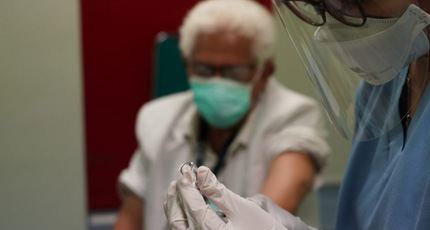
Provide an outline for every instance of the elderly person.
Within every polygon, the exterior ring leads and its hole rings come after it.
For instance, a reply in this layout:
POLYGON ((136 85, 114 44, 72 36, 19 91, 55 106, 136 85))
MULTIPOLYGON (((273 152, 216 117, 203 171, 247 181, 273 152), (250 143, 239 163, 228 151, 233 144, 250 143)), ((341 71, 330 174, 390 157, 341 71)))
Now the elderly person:
POLYGON ((275 31, 272 15, 263 7, 254 1, 210 0, 198 3, 187 15, 180 29, 180 48, 185 61, 191 90, 152 101, 144 105, 137 116, 136 130, 139 147, 131 160, 129 167, 122 172, 119 179, 123 200, 115 229, 137 229, 160 230, 169 227, 163 212, 163 204, 170 181, 176 178, 176 171, 183 162, 191 161, 211 168, 221 181, 236 193, 246 197, 262 192, 284 209, 294 212, 305 195, 313 186, 319 183, 328 148, 323 138, 319 109, 315 101, 283 87, 271 77, 274 70, 273 60, 275 40, 275 31))

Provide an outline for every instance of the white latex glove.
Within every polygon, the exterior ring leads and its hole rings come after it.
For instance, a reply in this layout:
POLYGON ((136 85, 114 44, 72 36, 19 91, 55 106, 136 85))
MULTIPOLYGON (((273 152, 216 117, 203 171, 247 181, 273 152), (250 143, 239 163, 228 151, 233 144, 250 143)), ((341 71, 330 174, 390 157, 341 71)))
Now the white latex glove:
MULTIPOLYGON (((307 230, 312 229, 305 224, 298 218, 279 207, 266 197, 261 194, 249 199, 245 199, 228 190, 224 185, 218 182, 214 174, 206 167, 202 166, 198 170, 197 183, 198 181, 202 193, 227 215, 228 222, 226 223, 214 212, 210 206, 205 203, 200 193, 195 187, 192 182, 193 174, 188 171, 184 171, 184 175, 178 172, 178 177, 176 185, 181 201, 171 198, 178 195, 169 194, 166 206, 167 208, 166 214, 170 226, 176 223, 180 220, 184 229, 200 229, 245 230, 286 230, 307 230), (182 206, 182 211, 178 212, 177 206, 182 206), (170 206, 172 210, 168 210, 170 206)), ((175 186, 173 183, 168 191, 173 191, 175 186)))
POLYGON ((164 211, 166 216, 168 220, 168 228, 174 230, 181 230, 188 229, 188 222, 186 218, 185 213, 180 203, 179 193, 177 193, 176 182, 177 181, 173 181, 170 185, 168 189, 167 196, 167 200, 164 204, 164 211))

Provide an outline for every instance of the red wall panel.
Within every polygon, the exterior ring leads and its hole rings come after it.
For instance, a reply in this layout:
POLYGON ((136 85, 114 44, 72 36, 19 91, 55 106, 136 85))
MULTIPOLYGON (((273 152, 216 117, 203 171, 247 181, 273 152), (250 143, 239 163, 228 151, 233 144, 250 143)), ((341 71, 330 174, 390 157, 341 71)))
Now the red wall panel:
MULTIPOLYGON (((128 165, 128 162, 136 147, 136 142, 134 134, 134 125, 136 113, 141 105, 150 99, 151 92, 152 54, 155 35, 160 31, 176 31, 188 9, 198 1, 196 0, 177 1, 171 0, 154 1, 132 0, 81 0, 84 80, 85 115, 86 135, 88 200, 90 210, 118 208, 119 200, 116 188, 116 182, 119 172, 128 165)), ((270 1, 264 0, 266 6, 270 6, 270 1)))

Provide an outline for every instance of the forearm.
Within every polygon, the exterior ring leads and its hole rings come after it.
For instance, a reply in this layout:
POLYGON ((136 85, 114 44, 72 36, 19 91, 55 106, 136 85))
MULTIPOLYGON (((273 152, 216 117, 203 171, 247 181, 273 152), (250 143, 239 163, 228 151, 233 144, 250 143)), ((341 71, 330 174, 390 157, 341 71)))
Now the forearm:
POLYGON ((143 218, 143 210, 144 204, 142 200, 131 192, 127 192, 123 200, 117 219, 116 223, 114 227, 115 230, 142 230, 143 218))
POLYGON ((261 193, 265 195, 278 205, 283 208, 292 213, 295 213, 300 203, 304 197, 310 190, 312 188, 313 180, 317 170, 315 165, 312 159, 309 155, 297 152, 286 152, 275 158, 271 164, 266 180, 262 188, 261 193))

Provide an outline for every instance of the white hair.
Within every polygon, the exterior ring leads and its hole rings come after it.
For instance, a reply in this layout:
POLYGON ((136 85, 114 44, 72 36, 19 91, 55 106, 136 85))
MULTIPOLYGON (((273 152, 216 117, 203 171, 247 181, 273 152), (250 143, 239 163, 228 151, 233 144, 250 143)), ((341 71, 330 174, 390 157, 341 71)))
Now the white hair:
POLYGON ((180 39, 179 46, 183 56, 187 59, 190 58, 193 51, 197 35, 201 33, 215 33, 224 30, 230 31, 251 39, 253 45, 252 50, 254 57, 259 61, 264 61, 274 56, 274 48, 276 40, 276 35, 273 16, 268 10, 258 3, 248 0, 205 0, 195 5, 188 13, 184 20, 182 25, 179 30, 180 39))

